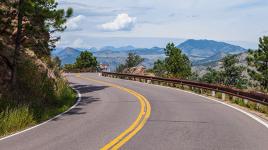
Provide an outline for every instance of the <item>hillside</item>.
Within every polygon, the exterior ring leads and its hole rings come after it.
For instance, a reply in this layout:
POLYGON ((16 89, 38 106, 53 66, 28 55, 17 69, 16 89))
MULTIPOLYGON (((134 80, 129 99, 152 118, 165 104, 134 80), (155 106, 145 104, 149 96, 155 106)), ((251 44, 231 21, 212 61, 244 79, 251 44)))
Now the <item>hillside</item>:
MULTIPOLYGON (((199 65, 196 65, 192 67, 193 71, 198 72, 198 73, 200 76, 204 75, 207 71, 208 66, 209 67, 212 68, 216 70, 219 70, 222 65, 221 64, 221 60, 214 60, 216 61, 206 62, 208 63, 203 63, 199 65)), ((244 53, 236 54, 238 55, 238 59, 239 61, 237 65, 239 65, 247 67, 247 62, 246 57, 247 59, 248 53, 246 52, 242 52, 244 53)), ((246 72, 244 73, 248 76, 246 73, 246 72)))
POLYGON ((219 60, 228 54, 238 54, 246 51, 246 49, 242 48, 242 47, 230 44, 224 42, 220 42, 211 40, 195 40, 191 39, 184 42, 177 46, 179 48, 189 57, 194 64, 207 63, 212 61, 219 60))
MULTIPOLYGON (((228 54, 237 54, 246 51, 244 48, 226 43, 209 40, 187 40, 176 47, 181 49, 191 60, 193 65, 199 65, 206 64, 212 62, 218 61, 228 54)), ((159 47, 145 48, 137 48, 130 46, 121 47, 117 48, 112 46, 106 46, 99 49, 94 47, 89 49, 97 58, 100 63, 110 64, 111 70, 114 70, 119 64, 123 63, 129 52, 135 53, 146 59, 143 64, 148 68, 152 67, 154 62, 158 59, 165 59, 164 48, 159 47)), ((62 61, 62 65, 74 63, 76 58, 80 53, 80 49, 76 49, 68 47, 62 50, 58 50, 54 55, 59 57, 62 61)))

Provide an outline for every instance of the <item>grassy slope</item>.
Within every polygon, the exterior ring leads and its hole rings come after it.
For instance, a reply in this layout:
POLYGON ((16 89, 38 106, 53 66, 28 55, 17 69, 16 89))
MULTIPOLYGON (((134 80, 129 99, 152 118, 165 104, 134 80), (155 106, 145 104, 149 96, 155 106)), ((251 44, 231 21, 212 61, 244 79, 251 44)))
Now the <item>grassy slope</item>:
POLYGON ((3 94, 0 98, 0 136, 4 136, 40 123, 60 113, 65 111, 69 108, 75 103, 76 99, 76 94, 69 86, 66 80, 65 81, 56 68, 49 70, 53 70, 55 77, 53 78, 49 77, 47 68, 39 64, 35 63, 36 59, 24 59, 20 64, 18 71, 18 75, 17 88, 16 93, 11 93, 7 91, 2 93, 3 94))

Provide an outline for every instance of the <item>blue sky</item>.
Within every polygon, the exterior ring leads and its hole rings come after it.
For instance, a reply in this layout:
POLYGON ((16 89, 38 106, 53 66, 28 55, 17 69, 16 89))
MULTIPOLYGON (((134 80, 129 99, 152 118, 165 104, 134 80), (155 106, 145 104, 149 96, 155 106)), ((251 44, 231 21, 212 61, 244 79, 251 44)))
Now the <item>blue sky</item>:
POLYGON ((107 45, 118 46, 133 45, 137 47, 141 47, 164 46, 168 41, 172 41, 178 43, 186 39, 209 39, 221 41, 225 41, 241 45, 245 47, 253 47, 257 45, 258 38, 264 35, 268 35, 268 0, 133 0, 62 0, 58 0, 60 8, 73 7, 75 14, 67 23, 68 29, 62 35, 62 39, 57 46, 64 47, 68 46, 84 48, 95 47, 99 47, 107 45))

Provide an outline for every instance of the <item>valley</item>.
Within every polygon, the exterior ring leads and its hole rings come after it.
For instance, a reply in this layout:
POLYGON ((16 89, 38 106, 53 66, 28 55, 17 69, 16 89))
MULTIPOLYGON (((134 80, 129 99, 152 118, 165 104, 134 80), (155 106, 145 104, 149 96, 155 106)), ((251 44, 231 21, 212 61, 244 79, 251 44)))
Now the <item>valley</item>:
MULTIPOLYGON (((116 67, 120 64, 124 63, 128 53, 134 53, 141 56, 145 61, 141 64, 147 68, 152 68, 155 61, 159 59, 161 60, 165 58, 164 48, 159 47, 145 48, 138 48, 128 45, 130 46, 120 47, 106 46, 99 49, 93 47, 88 49, 74 48, 69 47, 57 50, 53 52, 53 56, 57 56, 62 60, 62 65, 74 63, 76 58, 83 50, 87 50, 91 52, 96 56, 99 63, 104 64, 109 64, 110 70, 114 71, 116 67)), ((221 42, 210 40, 195 40, 191 39, 177 45, 177 48, 180 48, 190 59, 195 70, 200 70, 200 69, 204 70, 209 64, 215 64, 224 57, 229 54, 239 54, 247 51, 247 49, 234 45, 223 42, 221 42)))

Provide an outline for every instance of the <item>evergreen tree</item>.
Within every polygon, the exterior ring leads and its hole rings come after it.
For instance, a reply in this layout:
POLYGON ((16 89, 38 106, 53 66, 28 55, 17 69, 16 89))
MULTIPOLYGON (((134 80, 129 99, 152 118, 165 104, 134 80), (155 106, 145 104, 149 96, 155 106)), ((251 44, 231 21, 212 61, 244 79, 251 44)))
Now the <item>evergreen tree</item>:
POLYGON ((144 58, 142 58, 138 55, 134 53, 128 53, 128 56, 126 60, 125 59, 125 64, 121 64, 116 68, 116 72, 122 72, 124 69, 129 68, 135 67, 142 63, 144 60, 144 58))
POLYGON ((82 51, 79 57, 78 56, 75 63, 75 67, 80 68, 78 69, 89 68, 96 69, 96 68, 98 64, 96 57, 94 57, 92 53, 88 51, 84 51, 83 53, 82 51))
MULTIPOLYGON (((54 0, 11 0, 2 0, 1 3, 1 9, 0 13, 1 19, 0 28, 1 32, 4 31, 5 37, 9 36, 14 41, 4 43, 3 45, 2 40, 0 46, 9 48, 14 47, 12 51, 12 62, 9 58, 6 64, 11 64, 12 73, 11 77, 13 88, 16 84, 16 79, 18 59, 20 54, 23 53, 23 50, 28 49, 32 50, 40 57, 50 57, 51 50, 55 47, 55 43, 60 37, 53 37, 52 33, 64 31, 66 22, 68 18, 72 15, 72 10, 70 7, 66 12, 62 9, 57 9, 57 2, 54 0), (11 30, 13 32, 8 32, 11 30)), ((4 57, 2 53, 0 57, 4 57)))
POLYGON ((223 84, 223 80, 222 73, 221 71, 218 71, 214 69, 209 67, 207 70, 208 70, 208 72, 202 76, 201 82, 202 81, 207 83, 216 84, 223 84))
POLYGON ((243 73, 246 69, 245 67, 236 64, 239 62, 237 55, 229 55, 225 57, 224 57, 222 62, 223 64, 221 68, 223 69, 222 76, 224 80, 224 84, 228 86, 234 86, 238 88, 246 88, 247 84, 247 80, 243 73))
POLYGON ((268 89, 268 36, 264 36, 264 37, 259 39, 259 48, 255 51, 251 50, 249 51, 249 55, 247 59, 248 63, 248 65, 254 68, 255 69, 248 69, 249 74, 253 80, 258 81, 262 88, 262 89, 267 91, 268 89))
POLYGON ((167 57, 165 59, 165 64, 168 75, 172 76, 173 77, 182 78, 187 79, 191 74, 191 63, 188 57, 184 54, 182 52, 179 48, 175 47, 174 43, 168 43, 165 49, 165 53, 167 57))
POLYGON ((154 62, 153 71, 154 72, 156 76, 164 77, 165 76, 167 71, 166 70, 165 62, 161 60, 156 60, 158 61, 154 62))
POLYGON ((202 77, 202 81, 209 83, 217 84, 221 84, 238 88, 246 88, 248 84, 248 82, 246 78, 243 74, 243 73, 246 69, 246 68, 240 65, 238 65, 239 59, 238 61, 237 55, 229 55, 225 57, 224 57, 222 61, 222 65, 219 71, 216 70, 211 68, 208 68, 208 72, 202 77))
POLYGON ((126 60, 126 64, 125 64, 127 68, 135 67, 142 63, 144 60, 143 58, 142 58, 138 55, 134 53, 128 53, 128 56, 126 60))

